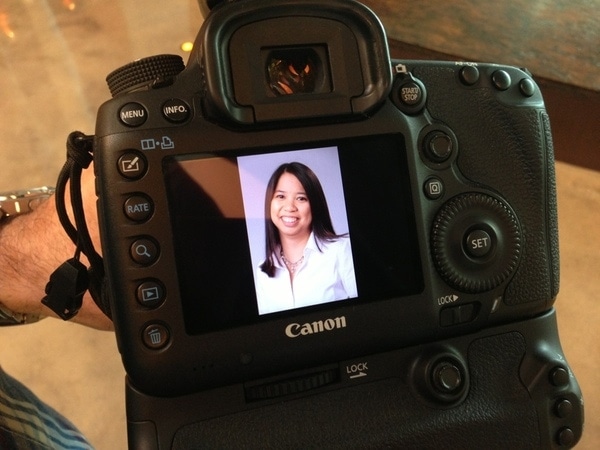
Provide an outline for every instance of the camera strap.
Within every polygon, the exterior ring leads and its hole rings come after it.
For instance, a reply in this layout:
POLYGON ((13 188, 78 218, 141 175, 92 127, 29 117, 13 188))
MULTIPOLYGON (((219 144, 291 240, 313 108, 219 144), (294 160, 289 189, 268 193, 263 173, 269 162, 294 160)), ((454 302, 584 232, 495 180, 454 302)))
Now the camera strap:
POLYGON ((81 307, 84 294, 89 291, 95 303, 105 315, 111 318, 111 313, 105 286, 105 275, 102 256, 95 250, 86 222, 81 191, 81 178, 83 170, 88 168, 93 160, 93 137, 80 132, 74 131, 67 138, 67 160, 59 175, 56 188, 55 197, 57 212, 61 224, 76 247, 74 256, 56 269, 51 276, 45 291, 47 295, 42 299, 42 303, 50 308, 64 320, 68 320, 74 317, 81 307), (70 182, 70 195, 74 222, 73 224, 67 212, 65 197, 67 186, 70 182), (82 253, 86 256, 89 263, 89 269, 79 260, 82 253))

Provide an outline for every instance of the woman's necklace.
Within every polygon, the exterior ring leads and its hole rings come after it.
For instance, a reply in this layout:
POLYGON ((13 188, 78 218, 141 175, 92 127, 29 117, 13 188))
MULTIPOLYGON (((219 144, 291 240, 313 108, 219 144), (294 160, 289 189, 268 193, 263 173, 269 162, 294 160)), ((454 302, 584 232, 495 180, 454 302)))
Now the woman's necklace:
POLYGON ((281 250, 280 255, 283 261, 288 269, 292 274, 295 272, 299 265, 301 265, 304 260, 304 254, 298 261, 294 262, 290 262, 284 255, 283 250, 281 250))

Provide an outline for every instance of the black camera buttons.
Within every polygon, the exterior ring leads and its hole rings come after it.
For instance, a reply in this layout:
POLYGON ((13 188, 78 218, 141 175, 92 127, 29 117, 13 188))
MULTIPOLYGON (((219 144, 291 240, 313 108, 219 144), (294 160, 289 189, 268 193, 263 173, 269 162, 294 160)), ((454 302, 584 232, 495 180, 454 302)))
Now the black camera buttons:
POLYGON ((137 180, 143 177, 147 170, 148 164, 146 159, 140 152, 131 150, 127 152, 118 159, 118 172, 124 177, 130 180, 137 180))
POLYGON ((462 372, 456 364, 448 361, 441 361, 432 369, 432 380, 434 388, 443 394, 451 394, 462 387, 463 379, 462 372))
POLYGON ((136 290, 136 299, 141 305, 147 308, 155 308, 161 305, 164 301, 166 297, 166 290, 162 283, 154 279, 144 280, 141 284, 139 284, 136 290))
POLYGON ((527 78, 523 78, 519 83, 519 88, 522 95, 526 97, 531 97, 535 94, 536 88, 536 86, 532 79, 527 78))
POLYGON ((423 186, 423 190, 426 197, 431 200, 436 200, 441 198, 444 194, 445 190, 443 181, 437 177, 429 177, 425 182, 423 186))
POLYGON ((557 445, 565 447, 570 447, 574 445, 577 441, 575 434, 572 429, 568 427, 564 427, 564 428, 560 430, 557 434, 556 439, 557 445))
POLYGON ((574 409, 574 405, 569 399, 561 398, 555 402, 554 407, 554 413, 557 417, 562 419, 567 418, 573 413, 574 409))
POLYGON ((507 71, 503 70, 496 70, 492 75, 492 82, 495 88, 501 91, 505 91, 509 89, 512 83, 512 80, 510 75, 507 71))
POLYGON ((164 325, 159 323, 153 323, 148 325, 143 329, 142 334, 142 338, 143 342, 149 349, 154 350, 158 350, 163 348, 167 346, 170 341, 170 332, 168 328, 164 325))
POLYGON ((125 125, 129 127, 138 127, 143 125, 146 121, 148 117, 148 112, 144 106, 136 102, 130 102, 121 107, 119 111, 119 118, 121 122, 125 125))
POLYGON ((494 245, 494 238, 489 233, 482 229, 474 229, 467 234, 464 246, 466 253, 475 258, 479 258, 484 257, 490 254, 494 245))
POLYGON ((463 401, 468 393, 470 383, 468 369, 462 357, 454 351, 441 349, 437 350, 432 349, 423 351, 412 364, 410 377, 418 393, 434 407, 443 408, 454 407, 463 401))
POLYGON ((158 259, 160 251, 158 244, 156 244, 154 240, 142 237, 135 240, 130 247, 130 255, 133 261, 143 266, 150 266, 158 259))
POLYGON ((518 265, 522 246, 519 223, 513 210, 503 201, 486 194, 473 192, 459 195, 446 202, 439 211, 432 225, 431 244, 433 261, 439 274, 447 284, 462 292, 475 294, 490 291, 499 286, 513 275, 518 265))
POLYGON ((154 206, 152 200, 144 194, 134 194, 127 198, 123 206, 126 217, 133 221, 138 223, 147 221, 152 215, 154 211, 154 206))
POLYGON ((440 130, 436 130, 428 134, 424 139, 423 148, 425 154, 428 159, 435 163, 442 163, 447 161, 452 155, 454 147, 452 138, 446 133, 440 130))
POLYGON ((419 136, 418 145, 420 156, 423 162, 433 169, 438 170, 445 170, 455 161, 458 154, 459 146, 458 141, 453 131, 447 125, 440 123, 435 123, 425 126, 421 131, 419 136))
POLYGON ((556 387, 567 387, 570 381, 570 376, 568 370, 560 366, 557 366, 550 372, 549 377, 551 384, 556 387))
POLYGON ((478 82, 480 78, 480 74, 479 70, 476 66, 472 65, 468 65, 460 69, 459 74, 459 78, 462 84, 466 86, 474 86, 478 82))
POLYGON ((178 99, 170 99, 163 104, 162 109, 163 116, 170 122, 175 123, 182 123, 187 121, 191 114, 191 109, 185 101, 178 99))
POLYGON ((425 87, 421 81, 413 77, 409 74, 406 78, 399 82, 396 88, 394 89, 392 98, 397 107, 403 112, 410 115, 418 114, 422 111, 426 103, 426 91, 425 87))

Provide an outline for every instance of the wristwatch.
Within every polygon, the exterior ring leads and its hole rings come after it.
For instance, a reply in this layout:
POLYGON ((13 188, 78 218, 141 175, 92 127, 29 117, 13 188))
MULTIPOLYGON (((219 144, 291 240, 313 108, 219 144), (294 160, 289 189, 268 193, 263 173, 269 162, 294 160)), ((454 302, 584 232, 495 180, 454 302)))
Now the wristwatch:
POLYGON ((0 193, 0 221, 8 217, 12 217, 18 215, 27 213, 33 210, 37 202, 48 198, 54 193, 55 189, 52 187, 44 186, 44 187, 0 193))
MULTIPOLYGON (((45 186, 44 187, 8 192, 0 192, 0 225, 5 219, 14 217, 18 215, 25 214, 32 211, 39 202, 48 198, 54 193, 55 189, 51 187, 45 186)), ((4 326, 26 324, 36 322, 44 318, 44 316, 29 314, 17 313, 10 310, 0 303, 0 326, 4 326)))

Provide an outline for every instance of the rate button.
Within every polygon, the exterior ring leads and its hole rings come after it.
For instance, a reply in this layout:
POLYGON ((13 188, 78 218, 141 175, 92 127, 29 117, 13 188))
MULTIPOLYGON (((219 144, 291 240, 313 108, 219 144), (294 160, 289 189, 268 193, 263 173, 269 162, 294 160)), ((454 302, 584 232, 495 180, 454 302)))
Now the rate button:
POLYGON ((142 194, 137 194, 129 197, 124 204, 124 214, 130 219, 136 222, 144 222, 150 218, 154 210, 153 202, 146 196, 142 194))

